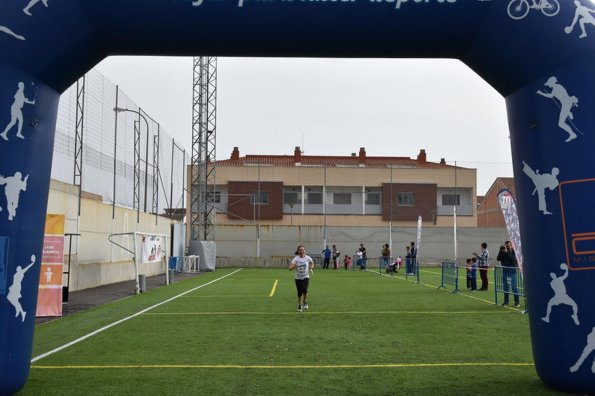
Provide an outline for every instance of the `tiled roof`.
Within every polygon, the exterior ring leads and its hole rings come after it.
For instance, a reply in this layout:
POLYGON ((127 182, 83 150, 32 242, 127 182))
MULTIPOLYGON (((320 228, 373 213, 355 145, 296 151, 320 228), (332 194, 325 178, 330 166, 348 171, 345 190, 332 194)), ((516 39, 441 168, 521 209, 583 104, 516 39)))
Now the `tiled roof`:
MULTIPOLYGON (((341 167, 360 167, 360 158, 357 156, 312 156, 301 154, 299 165, 295 162, 295 156, 291 155, 248 155, 234 159, 229 159, 216 161, 216 166, 221 167, 230 167, 249 166, 258 164, 275 166, 280 167, 290 167, 299 166, 303 167, 314 166, 341 167)), ((392 166, 406 168, 425 168, 438 169, 453 168, 453 166, 439 163, 418 160, 407 157, 380 157, 366 156, 364 160, 363 166, 367 168, 383 168, 392 166)))

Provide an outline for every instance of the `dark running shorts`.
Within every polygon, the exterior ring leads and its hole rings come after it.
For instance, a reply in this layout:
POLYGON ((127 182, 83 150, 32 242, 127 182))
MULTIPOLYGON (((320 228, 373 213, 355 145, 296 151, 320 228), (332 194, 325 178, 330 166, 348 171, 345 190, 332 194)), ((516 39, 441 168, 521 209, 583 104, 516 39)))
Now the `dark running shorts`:
POLYGON ((301 280, 295 278, 296 290, 297 288, 298 297, 302 295, 303 294, 307 294, 308 290, 309 281, 309 277, 301 280))

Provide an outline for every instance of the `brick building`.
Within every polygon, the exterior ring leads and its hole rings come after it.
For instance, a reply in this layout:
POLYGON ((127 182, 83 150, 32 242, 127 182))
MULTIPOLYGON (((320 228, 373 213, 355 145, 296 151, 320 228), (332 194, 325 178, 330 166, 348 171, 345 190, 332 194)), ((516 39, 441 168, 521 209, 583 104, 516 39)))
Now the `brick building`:
POLYGON ((416 158, 402 157, 376 157, 367 155, 365 148, 346 156, 307 156, 297 146, 292 155, 251 155, 241 156, 236 146, 229 159, 217 161, 215 175, 216 185, 215 200, 217 207, 214 223, 218 225, 239 225, 257 222, 262 225, 278 225, 375 226, 386 226, 390 221, 395 226, 414 226, 420 214, 425 225, 443 227, 453 225, 453 207, 457 205, 457 224, 461 227, 477 227, 476 198, 476 169, 448 166, 443 158, 439 163, 427 161, 425 150, 421 149, 416 158))
POLYGON ((513 197, 516 197, 514 178, 506 177, 498 177, 488 190, 485 196, 478 200, 478 208, 477 212, 478 226, 487 228, 494 227, 506 227, 506 226, 498 201, 497 193, 503 189, 507 189, 511 191, 513 197))

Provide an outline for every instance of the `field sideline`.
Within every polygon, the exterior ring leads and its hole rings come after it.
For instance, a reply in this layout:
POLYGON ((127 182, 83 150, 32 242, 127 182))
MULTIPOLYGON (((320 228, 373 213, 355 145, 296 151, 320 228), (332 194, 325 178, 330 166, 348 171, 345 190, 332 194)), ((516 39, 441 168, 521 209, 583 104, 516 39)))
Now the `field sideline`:
POLYGON ((400 276, 379 276, 378 271, 354 272, 316 269, 311 279, 308 311, 299 314, 292 272, 281 269, 239 269, 225 268, 138 295, 36 326, 32 367, 28 382, 20 394, 84 394, 88 395, 131 394, 301 395, 306 394, 342 395, 426 395, 431 392, 442 395, 503 394, 565 394, 549 389, 538 379, 533 366, 527 317, 518 310, 494 306, 492 292, 453 294, 440 288, 440 269, 422 268, 420 285, 400 276))

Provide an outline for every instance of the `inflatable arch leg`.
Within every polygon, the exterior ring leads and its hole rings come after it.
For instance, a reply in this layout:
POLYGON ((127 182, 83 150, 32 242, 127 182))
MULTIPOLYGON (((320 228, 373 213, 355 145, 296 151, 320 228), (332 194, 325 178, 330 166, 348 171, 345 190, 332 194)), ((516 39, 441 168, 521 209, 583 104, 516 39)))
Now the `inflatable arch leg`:
POLYGON ((534 358, 537 372, 544 382, 558 389, 592 393, 595 389, 595 211, 595 169, 593 153, 595 146, 595 118, 592 110, 595 106, 595 79, 593 62, 585 60, 550 72, 507 98, 517 202, 521 230, 525 280, 534 358))
POLYGON ((32 350, 32 344, 35 321, 41 256, 50 179, 55 128, 59 95, 39 81, 24 73, 0 64, 0 92, 11 92, 11 95, 3 95, 0 99, 0 112, 11 116, 0 118, 7 121, 0 126, 0 224, 0 394, 11 394, 22 388, 28 375, 32 350))
MULTIPOLYGON (((583 24, 592 20, 586 17, 586 0, 564 1, 565 8, 527 9, 528 1, 397 1, 397 8, 436 10, 431 21, 440 22, 442 17, 448 18, 448 33, 460 25, 451 23, 454 17, 474 15, 486 24, 466 64, 488 67, 482 75, 500 74, 500 83, 516 92, 507 95, 507 101, 522 243, 524 267, 534 358, 537 371, 544 382, 558 389, 586 393, 595 393, 595 192, 595 169, 593 157, 595 145, 595 64, 592 48, 593 31, 571 21, 583 12, 583 24), (488 19, 482 10, 489 8, 495 13, 488 19), (556 69, 540 75, 546 64, 556 69), (525 45, 518 45, 521 38, 534 39, 525 45), (531 83, 519 82, 520 77, 527 76, 531 83), (519 20, 535 23, 514 25, 519 20), (528 84, 517 91, 517 84, 528 84)), ((4 62, 0 62, 0 92, 9 94, 0 96, 0 295, 0 394, 10 394, 21 388, 27 379, 31 354, 41 252, 59 94, 31 76, 8 66, 9 54, 21 60, 22 52, 10 50, 12 44, 5 47, 4 62)), ((104 11, 116 6, 115 1, 81 2, 56 2, 64 11, 63 26, 83 25, 80 30, 50 29, 53 33, 88 35, 88 19, 81 12, 100 6, 102 18, 109 15, 104 11)), ((147 22, 137 17, 136 2, 118 1, 118 16, 107 38, 115 36, 122 16, 128 15, 125 34, 147 35, 152 30, 143 28, 147 22)), ((129 53, 134 42, 162 45, 154 52, 172 54, 171 39, 164 40, 159 29, 155 29, 156 39, 131 37, 124 47, 115 48, 113 53, 129 53)), ((202 1, 196 1, 195 18, 175 18, 170 15, 168 20, 199 27, 223 20, 201 12, 202 1)), ((60 47, 65 54, 77 53, 79 72, 87 62, 92 63, 94 41, 81 42, 76 47, 81 53, 71 52, 73 43, 60 47)), ((228 54, 268 53, 266 48, 243 48, 260 40, 240 40, 230 35, 228 54)), ((145 0, 143 4, 143 17, 153 16, 153 26, 163 26, 162 1, 145 0)), ((375 42, 363 40, 365 29, 358 29, 359 40, 342 39, 335 49, 337 54, 358 55, 345 47, 360 42, 370 45, 375 42)), ((396 51, 359 47, 360 56, 375 53, 384 56, 400 56, 396 51)), ((407 19, 395 19, 394 35, 409 34, 407 19)), ((291 42, 304 45, 303 54, 321 55, 319 47, 308 53, 308 40, 293 37, 291 42)), ((412 41, 415 47, 431 42, 443 34, 430 34, 412 41)), ((406 51, 401 54, 446 54, 436 43, 425 52, 406 51)), ((353 6, 365 10, 382 2, 353 1, 353 6)), ((276 8, 243 21, 265 20, 276 12, 276 8)), ((287 48, 286 43, 273 41, 268 48, 272 57, 276 48, 287 48)), ((172 10, 180 10, 184 1, 169 1, 172 10)), ((6 29, 2 32, 15 41, 24 41, 6 29)), ((368 14, 376 23, 392 20, 368 14)), ((38 68, 49 73, 55 65, 50 63, 38 68)), ((115 43, 103 41, 99 47, 109 49, 115 43)), ((312 2, 296 2, 292 6, 308 7, 312 2)), ((466 51, 458 47, 452 53, 460 56, 466 51)), ((460 31, 454 37, 468 37, 468 32, 460 31)), ((179 34, 191 31, 189 27, 175 30, 179 34)), ((185 46, 179 54, 189 53, 190 46, 185 46)), ((323 9, 316 8, 316 18, 323 14, 323 9)), ((241 29, 242 19, 237 18, 236 28, 241 29)), ((420 24, 420 19, 410 18, 411 23, 420 24)), ((394 45, 403 45, 404 40, 397 40, 394 45)), ((298 22, 290 27, 307 26, 298 22)), ((59 44, 50 35, 52 45, 59 44)), ((248 15, 248 7, 240 13, 248 15)), ((503 339, 517 335, 505 334, 503 339)), ((253 26, 248 22, 246 32, 253 26)))

